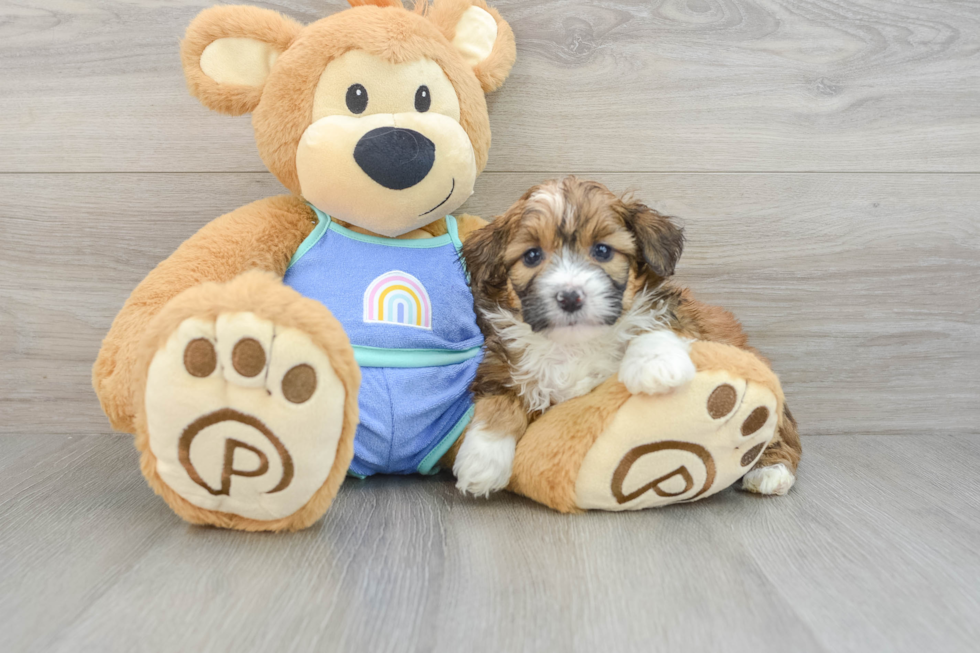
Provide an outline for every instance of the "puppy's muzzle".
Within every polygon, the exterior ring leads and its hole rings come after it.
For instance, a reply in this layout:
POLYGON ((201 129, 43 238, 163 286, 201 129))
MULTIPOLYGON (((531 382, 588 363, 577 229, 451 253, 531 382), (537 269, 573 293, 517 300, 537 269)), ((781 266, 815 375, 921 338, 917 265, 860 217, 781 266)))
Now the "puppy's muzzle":
POLYGON ((359 167, 373 180, 385 188, 396 190, 403 190, 414 186, 423 180, 432 168, 435 160, 435 144, 418 131, 396 127, 386 126, 371 130, 359 139, 354 150, 354 158, 359 167))
POLYGON ((572 289, 563 289, 556 294, 556 301, 559 307, 566 313, 574 313, 581 309, 584 302, 584 297, 578 290, 572 289))

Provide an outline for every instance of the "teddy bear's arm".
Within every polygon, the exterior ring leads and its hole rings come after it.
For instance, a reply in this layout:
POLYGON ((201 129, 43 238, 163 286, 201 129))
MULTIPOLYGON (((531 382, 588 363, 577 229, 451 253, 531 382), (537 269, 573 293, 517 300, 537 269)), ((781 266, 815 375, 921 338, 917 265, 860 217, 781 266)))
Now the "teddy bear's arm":
POLYGON ((115 319, 103 343, 93 370, 93 385, 113 428, 120 431, 133 432, 134 424, 133 375, 137 349, 149 322, 170 299, 190 288, 209 281, 226 282, 246 271, 256 269, 270 271, 281 277, 285 272, 291 257, 315 225, 315 216, 301 199, 291 196, 280 196, 256 201, 218 218, 206 225, 148 274, 132 293, 115 319))

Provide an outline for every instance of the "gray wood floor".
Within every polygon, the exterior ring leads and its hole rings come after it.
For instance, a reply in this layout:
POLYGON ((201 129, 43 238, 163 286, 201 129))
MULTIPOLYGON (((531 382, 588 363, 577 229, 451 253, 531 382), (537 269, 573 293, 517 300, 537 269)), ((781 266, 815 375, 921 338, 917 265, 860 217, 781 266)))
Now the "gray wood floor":
POLYGON ((346 483, 326 519, 300 534, 245 534, 183 525, 144 485, 129 438, 96 435, 0 439, 0 631, 6 650, 193 651, 829 651, 976 651, 980 628, 980 489, 968 480, 980 463, 980 439, 964 436, 827 436, 806 438, 807 458, 799 484, 786 498, 763 498, 730 490, 705 502, 640 513, 563 516, 510 494, 479 502, 459 497, 450 478, 377 478, 346 483))
MULTIPOLYGON (((488 217, 502 212, 528 185, 566 172, 597 178, 681 218, 689 243, 678 273, 702 298, 733 308, 780 373, 806 439, 800 482, 788 497, 768 500, 730 492, 702 503, 631 515, 560 516, 513 496, 465 502, 446 479, 375 479, 347 484, 324 522, 295 535, 246 535, 185 526, 143 484, 129 438, 111 436, 87 380, 101 338, 130 290, 155 264, 204 223, 253 199, 284 192, 257 157, 248 119, 210 114, 188 95, 179 66, 178 41, 192 16, 215 0, 0 0, 0 650, 638 650, 969 651, 980 641, 980 400, 980 2, 973 0, 504 0, 494 3, 515 28, 519 58, 509 82, 489 100, 494 139, 488 167, 465 210, 488 217)), ((259 2, 307 23, 346 6, 339 0, 259 2)))

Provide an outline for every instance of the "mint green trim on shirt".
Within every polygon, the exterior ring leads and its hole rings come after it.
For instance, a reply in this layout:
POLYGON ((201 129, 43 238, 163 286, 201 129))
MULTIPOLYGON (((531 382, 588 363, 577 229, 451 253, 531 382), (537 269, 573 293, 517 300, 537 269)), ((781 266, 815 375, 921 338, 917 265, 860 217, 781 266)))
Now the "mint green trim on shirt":
POLYGON ((471 276, 466 266, 462 253, 463 244, 459 235, 457 219, 453 216, 446 216, 447 224, 447 230, 454 244, 468 284, 471 282, 471 276))
POLYGON ((408 349, 386 348, 352 345, 356 362, 362 367, 407 368, 419 368, 452 365, 471 359, 480 354, 482 345, 464 350, 418 349, 408 349))
POLYGON ((329 229, 347 238, 362 242, 392 247, 415 248, 435 248, 450 244, 452 240, 448 233, 441 236, 431 238, 405 239, 389 238, 378 236, 363 234, 344 227, 332 221, 329 229))
POLYGON ((322 237, 326 232, 332 221, 329 216, 327 216, 314 207, 311 206, 317 214, 318 220, 317 224, 314 229, 304 240, 291 258, 287 270, 302 258, 322 237))
POLYGON ((463 245, 459 235, 457 219, 453 216, 446 216, 447 230, 448 234, 450 237, 457 250, 457 253, 461 253, 463 245))
POLYGON ((384 246, 412 248, 436 248, 451 243, 456 247, 457 253, 461 251, 462 243, 458 234, 458 228, 455 217, 450 215, 445 216, 447 224, 447 234, 432 238, 410 239, 389 238, 364 234, 354 231, 334 222, 331 217, 313 205, 309 204, 317 216, 318 222, 315 228, 304 240, 291 258, 287 270, 303 257, 324 235, 329 230, 350 239, 384 246))
POLYGON ((475 406, 471 405, 450 431, 426 456, 416 469, 419 473, 425 475, 432 475, 439 471, 438 464, 439 460, 444 456, 458 439, 471 420, 475 410, 475 406))

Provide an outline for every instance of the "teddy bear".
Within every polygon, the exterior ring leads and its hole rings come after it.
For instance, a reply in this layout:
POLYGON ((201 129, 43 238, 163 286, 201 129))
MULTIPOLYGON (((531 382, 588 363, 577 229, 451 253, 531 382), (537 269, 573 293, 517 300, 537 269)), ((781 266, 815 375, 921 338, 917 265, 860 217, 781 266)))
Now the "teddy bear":
MULTIPOLYGON (((207 108, 229 115, 251 114, 259 156, 290 193, 253 202, 214 220, 188 239, 137 286, 111 325, 93 369, 93 385, 113 429, 134 433, 142 472, 152 488, 187 522, 251 531, 299 530, 312 524, 326 512, 345 478, 383 474, 429 474, 452 466, 473 413, 470 385, 483 350, 465 270, 459 259, 463 240, 487 223, 473 216, 453 214, 473 192, 474 182, 487 163, 491 131, 485 95, 502 86, 515 60, 515 35, 499 13, 479 0, 422 0, 409 10, 398 0, 349 0, 352 7, 305 26, 273 11, 249 6, 218 6, 195 17, 180 48, 188 88, 207 108)), ((636 509, 702 498, 729 486, 754 467, 795 466, 799 456, 778 380, 761 358, 746 349, 719 343, 694 343, 691 354, 699 373, 686 388, 664 396, 632 396, 613 378, 587 395, 553 408, 530 428, 514 454, 511 489, 559 511, 636 509)))

